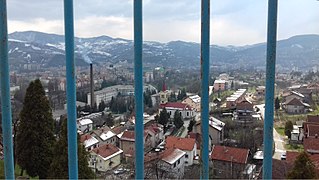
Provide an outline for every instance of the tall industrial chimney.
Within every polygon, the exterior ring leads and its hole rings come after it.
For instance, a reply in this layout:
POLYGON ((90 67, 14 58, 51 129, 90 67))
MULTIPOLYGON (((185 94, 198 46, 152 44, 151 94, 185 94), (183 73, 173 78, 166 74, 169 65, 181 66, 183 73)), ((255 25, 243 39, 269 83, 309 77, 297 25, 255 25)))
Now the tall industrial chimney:
POLYGON ((94 106, 94 87, 93 72, 93 65, 94 64, 90 63, 90 84, 91 98, 91 108, 95 107, 94 106))

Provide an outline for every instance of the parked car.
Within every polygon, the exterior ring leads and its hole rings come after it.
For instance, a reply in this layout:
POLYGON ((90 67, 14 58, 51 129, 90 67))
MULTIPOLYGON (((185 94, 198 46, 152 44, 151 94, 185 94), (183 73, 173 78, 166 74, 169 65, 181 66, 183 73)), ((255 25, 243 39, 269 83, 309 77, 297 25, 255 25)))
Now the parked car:
POLYGON ((124 172, 127 170, 123 168, 119 168, 115 170, 112 172, 116 175, 124 173, 124 172))
POLYGON ((286 160, 286 152, 283 152, 281 155, 281 160, 286 160))

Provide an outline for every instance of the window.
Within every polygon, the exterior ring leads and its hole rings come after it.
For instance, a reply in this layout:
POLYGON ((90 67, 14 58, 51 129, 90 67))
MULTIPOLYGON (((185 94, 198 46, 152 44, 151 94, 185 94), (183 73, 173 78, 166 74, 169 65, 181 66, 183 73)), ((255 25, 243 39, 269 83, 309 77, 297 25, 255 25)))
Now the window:
POLYGON ((188 158, 188 154, 185 154, 185 158, 188 158))
POLYGON ((174 169, 176 166, 176 161, 174 164, 174 169))
POLYGON ((180 158, 177 163, 178 164, 180 164, 180 158))
POLYGON ((187 112, 187 116, 189 116, 189 112, 187 112))

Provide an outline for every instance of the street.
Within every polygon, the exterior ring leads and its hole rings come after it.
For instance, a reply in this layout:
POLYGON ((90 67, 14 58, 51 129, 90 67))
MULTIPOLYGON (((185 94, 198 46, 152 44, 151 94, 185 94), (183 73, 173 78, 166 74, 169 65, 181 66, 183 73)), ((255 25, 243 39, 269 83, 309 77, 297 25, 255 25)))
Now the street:
MULTIPOLYGON (((275 144, 275 152, 273 156, 273 158, 277 159, 281 159, 281 154, 286 151, 284 147, 284 143, 285 143, 282 136, 274 129, 276 128, 273 128, 273 137, 275 144)), ((265 104, 259 104, 261 105, 256 105, 260 110, 260 114, 263 120, 264 120, 265 106, 265 104)))

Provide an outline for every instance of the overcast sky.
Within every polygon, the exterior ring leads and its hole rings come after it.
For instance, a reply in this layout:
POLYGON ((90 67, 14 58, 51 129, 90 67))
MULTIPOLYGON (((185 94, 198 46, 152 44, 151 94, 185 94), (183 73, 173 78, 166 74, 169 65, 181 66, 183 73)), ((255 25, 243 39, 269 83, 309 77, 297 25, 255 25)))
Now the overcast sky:
MULTIPOLYGON (((211 44, 226 45, 243 45, 257 43, 266 41, 267 5, 267 0, 211 0, 211 44)), ((166 42, 175 40, 179 40, 196 42, 200 42, 200 0, 143 0, 143 16, 144 40, 166 42)), ((133 0, 74 0, 75 24, 75 35, 81 37, 90 37, 104 35, 128 39, 132 39, 133 21, 132 17, 133 9, 133 0)), ((8 3, 9 32, 32 30, 50 33, 64 34, 63 13, 63 0, 9 0, 8 3)), ((284 39, 295 35, 304 34, 319 34, 319 1, 315 0, 279 0, 278 29, 278 39, 284 39)))

